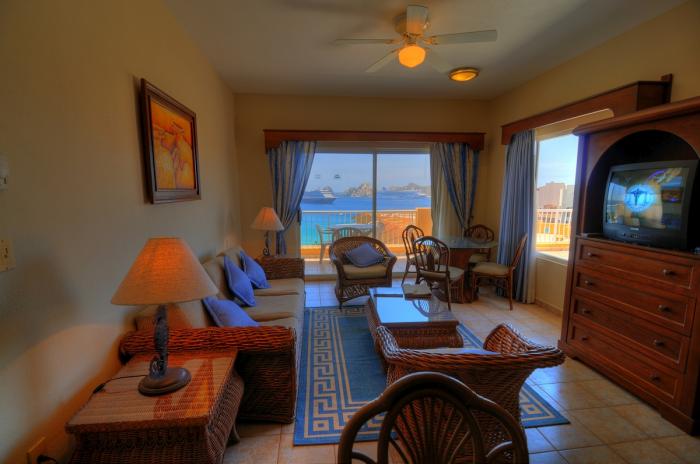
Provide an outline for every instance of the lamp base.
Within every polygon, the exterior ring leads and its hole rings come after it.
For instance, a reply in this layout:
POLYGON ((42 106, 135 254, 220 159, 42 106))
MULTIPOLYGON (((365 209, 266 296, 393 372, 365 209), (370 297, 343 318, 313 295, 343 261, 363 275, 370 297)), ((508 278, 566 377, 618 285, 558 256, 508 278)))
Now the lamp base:
POLYGON ((187 385, 191 379, 191 374, 187 369, 179 367, 172 367, 167 369, 164 375, 157 377, 153 377, 149 375, 144 377, 139 384, 138 388, 140 393, 147 396, 156 396, 169 393, 177 390, 187 385))

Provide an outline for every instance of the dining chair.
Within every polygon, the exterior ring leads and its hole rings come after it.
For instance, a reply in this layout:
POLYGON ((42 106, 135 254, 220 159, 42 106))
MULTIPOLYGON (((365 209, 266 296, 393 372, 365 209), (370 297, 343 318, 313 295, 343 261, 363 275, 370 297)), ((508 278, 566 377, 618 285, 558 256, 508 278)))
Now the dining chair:
POLYGON ((325 252, 326 248, 329 246, 333 239, 333 232, 328 229, 323 229, 320 224, 315 224, 316 229, 319 237, 320 249, 319 262, 322 262, 325 252))
POLYGON ((350 464, 354 460, 370 464, 388 464, 390 448, 395 452, 390 462, 402 462, 407 464, 450 463, 502 463, 525 464, 529 462, 529 458, 524 430, 512 415, 501 406, 477 394, 462 382, 445 374, 434 372, 420 372, 405 376, 388 387, 379 397, 363 406, 352 416, 343 429, 338 447, 337 464, 350 464), (364 453, 352 449, 362 425, 382 413, 386 413, 382 421, 376 446, 376 461, 364 453), (484 430, 484 424, 495 425, 502 431, 497 444, 492 444, 484 430))
POLYGON ((526 233, 520 240, 513 258, 509 265, 487 262, 478 263, 471 269, 471 282, 472 288, 478 291, 478 284, 480 280, 490 280, 497 286, 502 285, 508 297, 510 310, 512 311, 513 307, 512 295, 513 291, 513 273, 519 264, 528 238, 526 233))
MULTIPOLYGON (((494 231, 486 226, 481 224, 477 224, 469 227, 464 230, 464 237, 468 237, 478 241, 488 242, 492 242, 495 237, 494 231)), ((469 264, 476 264, 480 262, 489 262, 491 259, 491 248, 485 248, 469 257, 469 264)))
POLYGON ((404 245, 406 256, 406 265, 401 284, 403 285, 407 276, 410 271, 412 265, 417 274, 416 259, 416 254, 413 248, 413 242, 417 239, 424 236, 423 230, 412 224, 407 226, 402 232, 402 240, 404 245))
POLYGON ((367 236, 360 229, 353 227, 343 227, 333 230, 333 240, 334 242, 341 238, 350 237, 367 236))
POLYGON ((458 301, 462 304, 464 296, 464 284, 465 270, 454 266, 450 266, 450 251, 448 246, 443 242, 435 237, 429 236, 425 236, 417 239, 413 242, 413 248, 415 253, 416 261, 417 275, 416 284, 421 281, 425 281, 432 287, 436 285, 443 290, 446 295, 449 310, 451 311, 452 293, 456 292, 458 301))

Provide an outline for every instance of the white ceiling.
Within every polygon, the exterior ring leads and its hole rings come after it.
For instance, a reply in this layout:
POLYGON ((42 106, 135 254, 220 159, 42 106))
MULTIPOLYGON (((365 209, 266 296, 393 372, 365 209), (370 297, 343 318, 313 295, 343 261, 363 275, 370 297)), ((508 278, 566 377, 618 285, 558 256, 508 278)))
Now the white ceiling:
POLYGON ((391 38, 396 36, 392 23, 393 17, 404 11, 409 0, 164 0, 173 13, 236 93, 490 99, 587 50, 679 4, 681 0, 413 0, 429 7, 431 24, 428 35, 496 28, 500 37, 493 43, 440 45, 435 49, 454 66, 472 66, 480 68, 482 73, 476 80, 466 83, 455 83, 425 64, 413 69, 407 69, 394 62, 372 75, 363 71, 395 47, 388 45, 335 46, 332 42, 337 38, 391 38))

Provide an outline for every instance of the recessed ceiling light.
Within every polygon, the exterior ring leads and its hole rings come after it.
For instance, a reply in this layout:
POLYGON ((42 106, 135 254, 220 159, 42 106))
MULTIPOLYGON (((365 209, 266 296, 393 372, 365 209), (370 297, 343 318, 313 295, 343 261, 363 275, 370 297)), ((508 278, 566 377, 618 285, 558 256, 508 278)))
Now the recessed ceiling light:
POLYGON ((465 82, 471 80, 475 78, 479 75, 479 70, 475 68, 471 67, 463 67, 461 68, 457 68, 450 71, 449 76, 450 79, 457 82, 465 82))

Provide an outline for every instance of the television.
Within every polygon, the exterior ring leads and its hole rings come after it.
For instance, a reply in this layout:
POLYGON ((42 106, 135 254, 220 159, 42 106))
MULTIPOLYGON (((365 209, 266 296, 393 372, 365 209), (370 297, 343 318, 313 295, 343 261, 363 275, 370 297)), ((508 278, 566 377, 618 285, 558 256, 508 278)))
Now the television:
POLYGON ((611 239, 664 248, 687 250, 689 246, 688 239, 691 228, 690 206, 693 196, 694 182, 698 160, 679 160, 619 165, 611 167, 605 192, 603 230, 604 236, 611 239))

